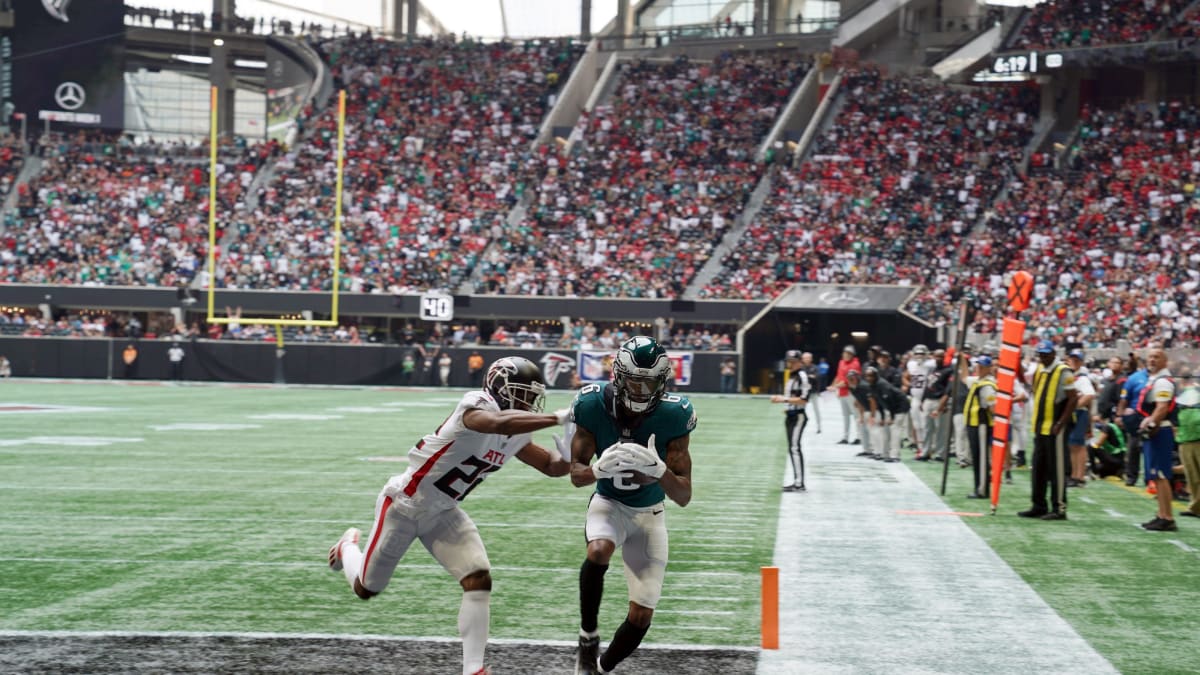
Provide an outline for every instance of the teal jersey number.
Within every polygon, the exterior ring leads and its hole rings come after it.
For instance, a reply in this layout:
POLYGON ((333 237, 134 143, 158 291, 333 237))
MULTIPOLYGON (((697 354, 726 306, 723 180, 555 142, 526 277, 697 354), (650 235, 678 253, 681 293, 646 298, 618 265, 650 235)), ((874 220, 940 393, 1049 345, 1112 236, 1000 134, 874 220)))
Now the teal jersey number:
MULTIPOLYGON (((695 410, 687 398, 671 394, 665 395, 652 412, 630 428, 624 428, 612 414, 613 397, 616 392, 611 392, 611 383, 590 384, 580 390, 573 405, 575 424, 594 435, 598 458, 609 446, 619 442, 633 442, 646 446, 651 435, 655 436, 656 449, 660 458, 665 459, 667 446, 671 441, 687 435, 695 428, 697 421, 695 410)), ((621 479, 600 479, 595 490, 600 494, 633 507, 646 507, 663 501, 665 493, 657 483, 640 485, 621 479)))

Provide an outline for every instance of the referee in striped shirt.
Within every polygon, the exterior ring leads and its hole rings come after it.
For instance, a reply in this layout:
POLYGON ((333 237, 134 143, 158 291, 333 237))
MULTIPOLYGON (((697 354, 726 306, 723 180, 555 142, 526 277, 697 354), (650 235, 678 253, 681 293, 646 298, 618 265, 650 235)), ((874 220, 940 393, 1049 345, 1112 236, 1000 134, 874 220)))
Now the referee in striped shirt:
POLYGON ((801 447, 801 438, 807 422, 806 408, 812 388, 812 383, 807 370, 803 367, 802 356, 798 350, 788 350, 785 355, 785 368, 790 374, 784 395, 776 395, 771 398, 772 403, 786 403, 785 429, 789 448, 789 456, 793 470, 794 482, 782 489, 790 492, 805 491, 804 478, 804 459, 801 447))

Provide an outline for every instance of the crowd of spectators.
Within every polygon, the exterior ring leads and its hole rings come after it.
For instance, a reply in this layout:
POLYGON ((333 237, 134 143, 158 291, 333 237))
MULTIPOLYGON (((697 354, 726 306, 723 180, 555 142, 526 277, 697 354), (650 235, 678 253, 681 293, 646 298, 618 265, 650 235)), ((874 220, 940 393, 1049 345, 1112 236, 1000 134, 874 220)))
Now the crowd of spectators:
POLYGON ((1134 43, 1147 41, 1168 26, 1189 3, 1185 0, 1048 0, 1033 7, 1019 34, 1009 47, 1027 49, 1053 49, 1134 43))
POLYGON ((0 203, 2 203, 12 189, 24 163, 24 153, 23 144, 19 137, 14 134, 0 134, 0 203))
MULTIPOLYGON (((329 62, 338 87, 347 91, 343 209, 342 290, 397 293, 432 288, 452 288, 469 275, 489 239, 502 234, 506 216, 535 177, 541 160, 531 149, 541 121, 582 50, 569 40, 484 43, 430 38, 406 42, 341 38, 317 44, 329 62)), ((279 161, 258 212, 235 224, 229 243, 229 263, 218 282, 225 287, 324 290, 331 288, 337 140, 336 99, 324 109, 302 115, 303 139, 279 161)))
MULTIPOLYGON (((69 135, 54 133, 39 136, 35 150, 43 161, 42 170, 27 184, 18 185, 18 211, 6 214, 6 228, 0 236, 0 282, 175 286, 188 283, 202 266, 208 248, 208 148, 205 144, 163 143, 150 142, 137 145, 120 135, 81 132, 69 135)), ((272 144, 247 145, 242 139, 232 139, 218 147, 217 184, 217 222, 230 222, 242 208, 246 189, 257 170, 276 149, 272 144)))
POLYGON ((274 17, 225 16, 220 12, 190 12, 154 7, 141 7, 125 5, 125 18, 128 25, 177 30, 227 32, 254 34, 271 34, 319 36, 334 36, 340 33, 347 34, 351 32, 349 26, 328 25, 313 21, 295 22, 274 17))
POLYGON ((1173 37, 1182 38, 1191 38, 1200 37, 1200 6, 1193 5, 1186 13, 1177 18, 1175 23, 1171 25, 1170 32, 1173 37))
MULTIPOLYGON (((1156 105, 1130 104, 1113 111, 1090 109, 1083 114, 1076 171, 1034 176, 1011 184, 1008 197, 997 204, 986 234, 975 244, 970 258, 975 274, 966 281, 978 295, 999 300, 1004 294, 1007 270, 1024 269, 1037 279, 1029 324, 1031 333, 1081 342, 1093 347, 1124 338, 1137 345, 1156 340, 1169 347, 1195 343, 1200 336, 1200 178, 1200 107, 1179 102, 1163 102, 1156 105)), ((978 325, 983 333, 996 329, 991 325, 978 325)))
POLYGON ((484 278, 476 291, 487 293, 613 297, 678 297, 741 210, 763 173, 753 156, 789 96, 811 66, 808 60, 790 52, 722 54, 709 63, 693 62, 682 56, 670 63, 639 61, 622 64, 612 100, 581 117, 569 156, 545 152, 542 178, 525 220, 501 239, 483 263, 484 278))
POLYGON ((919 314, 934 321, 944 316, 943 299, 950 297, 953 284, 951 270, 963 261, 963 242, 1021 158, 1036 123, 1037 94, 1024 86, 973 88, 951 87, 937 80, 885 75, 878 67, 868 66, 843 74, 841 108, 830 127, 816 140, 812 154, 798 169, 779 170, 765 205, 722 263, 721 270, 702 292, 702 297, 752 299, 773 296, 793 282, 922 284, 931 290, 913 305, 919 314))

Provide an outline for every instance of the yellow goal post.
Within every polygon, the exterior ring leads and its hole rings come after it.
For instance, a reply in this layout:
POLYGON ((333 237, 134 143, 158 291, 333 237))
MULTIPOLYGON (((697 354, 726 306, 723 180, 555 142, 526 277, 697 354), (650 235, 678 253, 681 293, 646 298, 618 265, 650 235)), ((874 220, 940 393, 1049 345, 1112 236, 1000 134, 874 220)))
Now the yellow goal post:
MULTIPOLYGON (((336 178, 331 318, 327 320, 291 319, 272 317, 219 317, 214 314, 215 298, 216 206, 217 180, 216 174, 218 131, 218 88, 214 86, 210 92, 210 151, 208 232, 207 287, 207 311, 206 322, 210 324, 227 324, 234 323, 265 326, 338 327, 340 267, 340 254, 342 239, 342 217, 345 115, 346 109, 346 91, 340 90, 338 96, 336 178)), ((277 330, 278 337, 282 342, 282 334, 277 330)))

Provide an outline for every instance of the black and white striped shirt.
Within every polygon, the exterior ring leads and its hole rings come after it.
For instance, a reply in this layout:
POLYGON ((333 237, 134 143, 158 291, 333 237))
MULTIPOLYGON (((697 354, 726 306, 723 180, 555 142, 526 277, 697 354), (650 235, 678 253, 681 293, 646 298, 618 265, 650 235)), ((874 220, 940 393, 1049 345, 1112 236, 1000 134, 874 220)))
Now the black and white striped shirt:
MULTIPOLYGON (((812 386, 809 375, 803 368, 792 373, 788 383, 787 394, 788 398, 800 398, 808 401, 812 386)), ((797 405, 789 402, 786 409, 790 412, 800 412, 804 410, 803 406, 797 405)))

